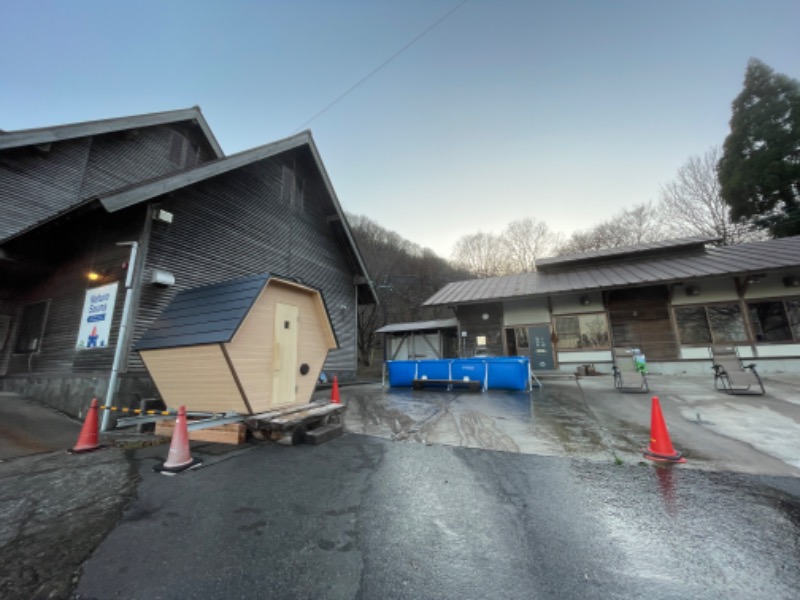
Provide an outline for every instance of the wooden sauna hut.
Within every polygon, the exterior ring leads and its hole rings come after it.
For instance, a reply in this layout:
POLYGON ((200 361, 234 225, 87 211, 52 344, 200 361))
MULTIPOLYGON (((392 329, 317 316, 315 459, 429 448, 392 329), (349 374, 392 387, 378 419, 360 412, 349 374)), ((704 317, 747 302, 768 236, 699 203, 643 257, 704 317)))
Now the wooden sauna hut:
POLYGON ((180 291, 135 346, 166 405, 173 408, 183 405, 190 411, 252 414, 309 402, 329 350, 338 346, 320 291, 294 282, 263 274, 180 291))

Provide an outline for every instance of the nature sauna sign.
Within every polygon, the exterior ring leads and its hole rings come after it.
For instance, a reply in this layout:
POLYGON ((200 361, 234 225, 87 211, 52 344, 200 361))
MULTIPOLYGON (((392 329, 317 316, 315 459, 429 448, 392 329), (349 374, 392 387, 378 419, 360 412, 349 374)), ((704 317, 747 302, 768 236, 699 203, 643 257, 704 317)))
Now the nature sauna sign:
POLYGON ((84 303, 77 343, 77 349, 103 348, 107 346, 111 331, 111 327, 118 284, 117 282, 107 285, 87 290, 84 303))

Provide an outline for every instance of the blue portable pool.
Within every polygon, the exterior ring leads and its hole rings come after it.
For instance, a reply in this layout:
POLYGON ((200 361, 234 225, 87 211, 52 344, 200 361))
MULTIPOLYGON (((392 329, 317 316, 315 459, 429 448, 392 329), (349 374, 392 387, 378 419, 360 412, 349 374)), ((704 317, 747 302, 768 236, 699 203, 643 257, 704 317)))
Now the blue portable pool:
POLYGON ((412 387, 414 379, 422 379, 452 381, 480 381, 483 389, 529 390, 530 370, 528 357, 477 357, 475 358, 457 359, 390 361, 386 362, 389 383, 390 387, 412 387))

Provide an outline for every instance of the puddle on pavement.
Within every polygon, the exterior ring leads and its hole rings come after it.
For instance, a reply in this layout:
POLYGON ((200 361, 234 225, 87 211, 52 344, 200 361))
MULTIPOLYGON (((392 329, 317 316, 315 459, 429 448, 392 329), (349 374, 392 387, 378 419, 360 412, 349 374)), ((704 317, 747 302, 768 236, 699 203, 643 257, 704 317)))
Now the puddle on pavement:
POLYGON ((529 393, 497 391, 474 393, 465 391, 386 389, 365 387, 348 389, 345 424, 347 431, 396 440, 542 455, 577 456, 602 460, 613 460, 601 429, 583 404, 554 389, 538 388, 529 393))

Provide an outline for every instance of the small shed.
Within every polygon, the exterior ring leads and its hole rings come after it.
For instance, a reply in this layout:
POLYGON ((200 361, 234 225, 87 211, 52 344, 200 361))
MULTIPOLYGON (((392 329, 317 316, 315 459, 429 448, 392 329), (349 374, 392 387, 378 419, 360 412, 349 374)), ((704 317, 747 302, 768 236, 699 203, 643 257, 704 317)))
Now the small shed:
POLYGON ((432 358, 437 359, 456 357, 458 353, 458 339, 457 335, 458 321, 454 318, 404 323, 388 324, 375 331, 384 334, 384 348, 385 360, 408 360, 432 358))
POLYGON ((165 403, 170 407, 184 405, 191 411, 253 414, 291 405, 309 402, 329 350, 337 347, 335 334, 319 290, 286 280, 263 274, 180 291, 135 346, 165 403))

